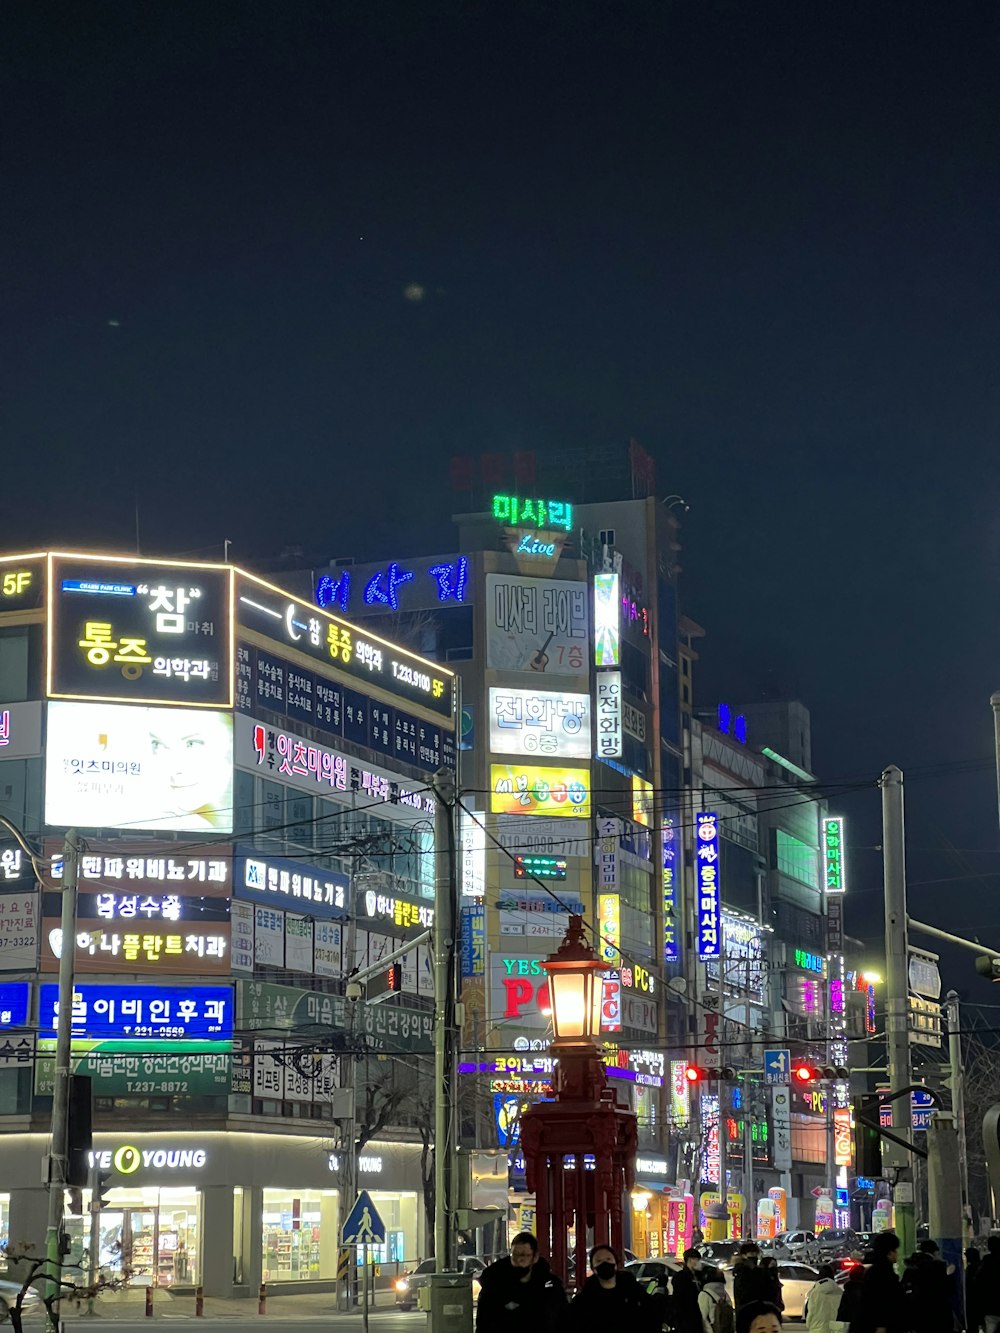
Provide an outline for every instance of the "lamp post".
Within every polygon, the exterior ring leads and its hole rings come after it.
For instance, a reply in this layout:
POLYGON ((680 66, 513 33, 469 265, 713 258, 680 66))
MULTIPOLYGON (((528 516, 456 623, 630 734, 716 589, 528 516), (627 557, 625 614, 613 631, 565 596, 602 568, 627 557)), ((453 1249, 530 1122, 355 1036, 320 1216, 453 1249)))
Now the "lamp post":
POLYGON ((558 1276, 566 1282, 569 1232, 573 1232, 577 1283, 585 1274, 589 1229, 595 1244, 609 1244, 622 1253, 625 1194, 634 1186, 638 1128, 635 1114, 617 1102, 614 1090, 608 1087, 602 1056, 595 1042, 599 1029, 604 965, 584 939, 582 916, 570 916, 567 932, 556 953, 541 964, 547 974, 555 1038, 549 1051, 556 1062, 553 1075, 554 1101, 534 1104, 522 1114, 521 1135, 528 1189, 535 1194, 538 1241, 558 1276))

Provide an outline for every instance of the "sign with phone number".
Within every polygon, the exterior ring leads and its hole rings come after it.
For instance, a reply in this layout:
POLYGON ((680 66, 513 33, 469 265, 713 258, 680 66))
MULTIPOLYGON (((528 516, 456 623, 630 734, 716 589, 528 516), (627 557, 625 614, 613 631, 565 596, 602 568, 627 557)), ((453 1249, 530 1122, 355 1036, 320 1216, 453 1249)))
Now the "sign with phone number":
MULTIPOLYGON (((75 1040, 72 1045, 72 1072, 92 1077, 94 1096, 193 1095, 229 1095, 231 1079, 231 1042, 106 1042, 75 1040)), ((34 1091, 38 1095, 51 1095, 53 1091, 55 1043, 51 1038, 38 1041, 34 1091)))

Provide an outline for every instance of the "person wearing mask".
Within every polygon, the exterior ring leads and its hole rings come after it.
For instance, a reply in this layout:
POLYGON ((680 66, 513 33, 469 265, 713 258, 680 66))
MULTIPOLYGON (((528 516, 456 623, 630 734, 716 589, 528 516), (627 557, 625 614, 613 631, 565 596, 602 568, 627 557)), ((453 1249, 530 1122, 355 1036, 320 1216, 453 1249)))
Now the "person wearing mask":
POLYGON ((566 1298, 562 1283, 539 1253, 537 1240, 530 1232, 520 1232, 512 1241, 510 1255, 489 1265, 480 1276, 481 1288, 476 1310, 476 1333, 555 1333, 566 1307, 566 1298))
POLYGON ((805 1312, 806 1326, 810 1333, 837 1333, 836 1326, 839 1320, 839 1311, 842 1298, 842 1291, 835 1279, 834 1268, 830 1265, 824 1265, 819 1268, 817 1281, 810 1290, 806 1299, 805 1312))
POLYGON ((907 1259, 902 1284, 907 1311, 907 1326, 911 1333, 936 1333, 940 1330, 948 1330, 954 1323, 952 1307, 952 1284, 947 1267, 939 1255, 939 1248, 933 1240, 928 1239, 920 1242, 917 1252, 907 1259))
POLYGON ((739 1247, 734 1264, 734 1302, 737 1313, 746 1305, 758 1302, 768 1302, 775 1304, 773 1297, 775 1290, 774 1282, 759 1265, 760 1255, 759 1247, 753 1241, 745 1241, 739 1247))
POLYGON ((701 1321, 699 1333, 733 1333, 735 1326, 735 1313, 727 1291, 723 1272, 717 1268, 709 1268, 703 1272, 703 1284, 697 1300, 701 1321))
POLYGON ((982 1258, 976 1246, 971 1245, 965 1249, 965 1279, 967 1326, 969 1333, 979 1333, 982 1327, 983 1319, 976 1290, 976 1281, 982 1262, 982 1258))
POLYGON ((699 1308, 699 1296, 702 1285, 701 1271, 703 1266, 700 1254, 696 1249, 690 1248, 683 1253, 683 1266, 672 1278, 673 1313, 675 1333, 702 1333, 702 1318, 699 1308))
POLYGON ((990 1236, 987 1241, 987 1254, 980 1265, 975 1281, 975 1294, 978 1310, 982 1316, 986 1333, 997 1333, 1000 1328, 1000 1236, 990 1236))
MULTIPOLYGON (((875 1237, 872 1248, 872 1261, 862 1280, 859 1319, 851 1322, 851 1333, 902 1333, 905 1327, 903 1291, 894 1267, 898 1259, 899 1239, 893 1232, 882 1232, 875 1237)), ((950 1328, 950 1324, 945 1326, 944 1333, 950 1328)))
POLYGON ((743 1306, 738 1312, 736 1318, 736 1333, 780 1333, 782 1325, 782 1315, 778 1307, 769 1302, 757 1301, 743 1306))
POLYGON ((566 1313, 568 1329, 575 1333, 607 1333, 610 1329, 630 1333, 659 1333, 655 1304, 629 1271, 621 1269, 616 1251, 611 1246, 595 1245, 589 1256, 592 1273, 572 1300, 566 1313))

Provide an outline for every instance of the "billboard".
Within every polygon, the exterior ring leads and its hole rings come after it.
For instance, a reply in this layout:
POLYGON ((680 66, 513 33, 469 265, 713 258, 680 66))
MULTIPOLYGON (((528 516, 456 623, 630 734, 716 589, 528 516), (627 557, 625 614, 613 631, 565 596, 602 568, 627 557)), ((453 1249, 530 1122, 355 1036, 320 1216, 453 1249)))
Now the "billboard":
POLYGON ((231 707, 233 690, 232 571, 217 565, 98 556, 54 555, 50 563, 48 622, 47 691, 50 696, 76 699, 97 698, 134 703, 171 703, 210 708, 231 707))
POLYGON ((514 764, 508 765, 491 765, 491 809, 494 813, 540 815, 589 818, 591 811, 589 771, 584 768, 553 768, 514 764))
POLYGON ((651 783, 634 773, 631 778, 632 808, 632 817, 634 822, 646 828, 651 827, 653 817, 654 791, 651 783))
POLYGON ((618 758, 623 754, 622 726, 622 677, 620 671, 599 671, 597 675, 597 700, 596 704, 597 724, 596 752, 599 758, 618 758))
POLYGON ((37 893, 20 893, 12 894, 0 893, 0 971, 29 971, 35 968, 38 938, 39 897, 37 893))
POLYGON ((350 880, 348 876, 338 871, 324 869, 238 845, 235 861, 234 893, 238 897, 269 907, 289 909, 314 918, 336 919, 346 916, 350 880))
POLYGON ((589 694, 565 693, 539 690, 489 688, 490 749, 497 753, 589 760, 591 748, 591 706, 589 694))
MULTIPOLYGON (((228 986, 159 986, 147 984, 89 984, 75 984, 73 995, 72 1034, 74 1038, 180 1040, 231 1039, 233 1031, 233 990, 228 986)), ((40 1037, 56 1032, 58 1016, 58 984, 48 983, 40 986, 38 1027, 40 1037)))
POLYGON ((697 813, 696 818, 696 846, 697 924, 697 950, 699 959, 718 959, 721 955, 720 887, 718 870, 719 852, 718 817, 716 813, 697 813))
POLYGON ((614 667, 620 664, 620 618, 619 575, 615 573, 599 573, 594 575, 594 634, 595 666, 600 667, 614 667))
POLYGON ((68 827, 227 833, 232 831, 233 717, 221 711, 133 706, 114 703, 49 702, 45 767, 45 823, 68 827))
POLYGON ((583 582, 561 581, 523 576, 486 574, 486 598, 487 666, 492 670, 529 671, 554 675, 586 676, 588 672, 587 647, 589 636, 587 585, 583 582))
MULTIPOLYGON (((152 920, 109 922, 94 918, 77 920, 75 968, 80 973, 100 973, 201 976, 205 975, 226 976, 230 974, 229 946, 230 922, 195 922, 152 920)), ((63 934, 59 917, 47 917, 42 920, 41 971, 57 972, 63 946, 63 934)))
POLYGON ((846 885, 844 870, 844 820, 840 817, 825 817, 822 822, 822 840, 823 886, 827 895, 845 893, 846 885))

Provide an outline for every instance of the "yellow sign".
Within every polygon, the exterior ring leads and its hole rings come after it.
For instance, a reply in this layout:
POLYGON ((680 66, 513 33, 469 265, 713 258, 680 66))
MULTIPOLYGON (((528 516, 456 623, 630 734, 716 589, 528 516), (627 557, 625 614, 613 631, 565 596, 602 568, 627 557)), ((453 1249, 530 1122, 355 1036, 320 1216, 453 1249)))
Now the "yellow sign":
POLYGON ((585 768, 553 768, 514 764, 491 765, 491 811, 499 813, 590 818, 591 806, 589 771, 585 768))
POLYGON ((619 961, 621 936, 620 917, 620 895, 611 893, 598 895, 599 925, 603 959, 613 966, 619 961))
POLYGON ((638 776, 632 775, 632 795, 633 821, 647 828, 651 826, 653 815, 653 784, 638 776))
POLYGON ((849 1108, 836 1107, 833 1112, 835 1155, 835 1162, 837 1166, 850 1166, 852 1155, 852 1143, 851 1112, 849 1108))

